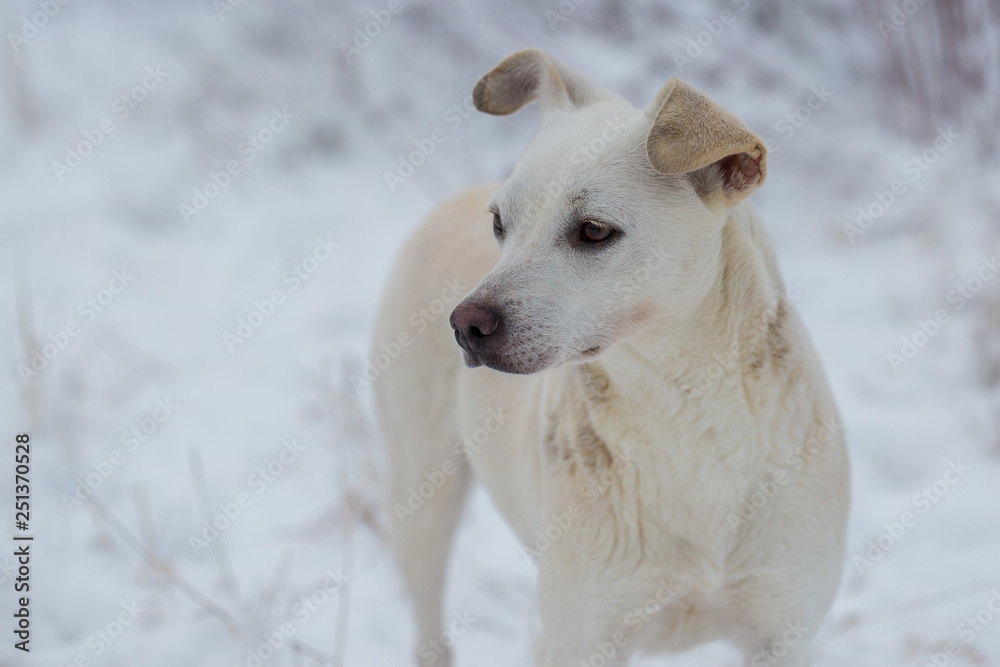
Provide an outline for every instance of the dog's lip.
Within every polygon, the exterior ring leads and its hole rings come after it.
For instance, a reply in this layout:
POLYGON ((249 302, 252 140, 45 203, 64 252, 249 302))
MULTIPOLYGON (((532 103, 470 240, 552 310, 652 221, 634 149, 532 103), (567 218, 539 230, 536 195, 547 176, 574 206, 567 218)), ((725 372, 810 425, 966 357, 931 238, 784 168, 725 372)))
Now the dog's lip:
POLYGON ((599 345, 587 349, 582 351, 580 355, 588 357, 598 354, 600 351, 600 347, 599 345))
POLYGON ((469 350, 463 349, 463 359, 465 363, 468 368, 475 368, 484 365, 477 355, 469 350))

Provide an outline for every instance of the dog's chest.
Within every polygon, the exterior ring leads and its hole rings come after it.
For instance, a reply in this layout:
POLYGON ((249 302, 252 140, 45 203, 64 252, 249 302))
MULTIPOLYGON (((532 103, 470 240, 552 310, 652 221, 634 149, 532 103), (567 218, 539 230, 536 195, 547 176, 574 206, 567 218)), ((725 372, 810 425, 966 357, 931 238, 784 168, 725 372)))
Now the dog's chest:
POLYGON ((644 415, 622 400, 611 378, 593 366, 571 377, 563 391, 554 394, 545 407, 541 439, 545 473, 551 479, 549 504, 568 507, 577 502, 590 516, 581 517, 581 523, 595 522, 601 528, 588 534, 605 535, 611 529, 618 544, 634 543, 649 555, 698 553, 712 562, 721 562, 731 545, 731 531, 727 530, 725 518, 739 503, 741 489, 745 488, 748 471, 740 456, 746 436, 737 425, 699 420, 693 411, 644 415))

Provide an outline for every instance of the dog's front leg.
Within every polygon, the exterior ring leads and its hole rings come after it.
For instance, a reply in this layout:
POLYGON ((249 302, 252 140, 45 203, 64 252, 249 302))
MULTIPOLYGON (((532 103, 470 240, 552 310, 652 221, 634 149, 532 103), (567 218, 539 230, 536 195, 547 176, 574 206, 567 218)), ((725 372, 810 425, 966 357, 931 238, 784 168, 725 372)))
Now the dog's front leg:
POLYGON ((542 558, 539 571, 539 604, 544 628, 536 643, 536 666, 541 667, 621 667, 627 664, 637 642, 636 621, 632 620, 633 606, 624 602, 634 597, 624 592, 625 584, 603 577, 594 581, 570 559, 542 558))
POLYGON ((535 666, 540 667, 623 667, 628 664, 628 660, 631 650, 615 645, 612 632, 604 641, 596 638, 599 633, 593 633, 583 630, 583 624, 575 627, 565 627, 549 626, 537 637, 535 647, 535 666))
POLYGON ((789 622, 788 630, 773 637, 763 638, 744 648, 744 664, 748 667, 810 667, 808 640, 812 637, 808 636, 801 638, 796 636, 795 626, 789 622))

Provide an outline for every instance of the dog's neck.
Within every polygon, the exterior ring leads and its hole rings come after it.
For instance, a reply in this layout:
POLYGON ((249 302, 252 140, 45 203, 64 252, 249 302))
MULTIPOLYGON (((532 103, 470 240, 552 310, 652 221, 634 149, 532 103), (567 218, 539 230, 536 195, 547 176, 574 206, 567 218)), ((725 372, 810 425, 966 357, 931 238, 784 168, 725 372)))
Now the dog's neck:
POLYGON ((568 389, 589 401, 602 391, 626 404, 638 427, 648 423, 651 428, 662 428, 664 416, 675 415, 679 422, 697 429, 755 421, 755 414, 774 401, 760 392, 775 383, 760 382, 763 375, 789 372, 781 366, 795 340, 790 329, 787 297, 771 250, 759 220, 748 203, 732 209, 724 226, 717 279, 689 326, 680 331, 652 329, 608 349, 598 361, 573 366, 568 389))

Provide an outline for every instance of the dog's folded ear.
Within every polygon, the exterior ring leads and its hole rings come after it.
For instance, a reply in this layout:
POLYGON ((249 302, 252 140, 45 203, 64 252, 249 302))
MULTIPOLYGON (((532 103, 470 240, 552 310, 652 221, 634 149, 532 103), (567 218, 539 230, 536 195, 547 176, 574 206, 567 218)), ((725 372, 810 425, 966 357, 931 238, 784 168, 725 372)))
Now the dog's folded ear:
POLYGON ((660 92, 651 110, 655 110, 655 119, 647 137, 646 149, 649 162, 657 172, 665 174, 689 174, 698 193, 709 206, 719 205, 732 206, 742 200, 763 183, 766 177, 766 148, 762 139, 747 128, 740 120, 681 79, 673 77, 660 92))
POLYGON ((564 107, 582 106, 603 99, 614 99, 615 96, 571 69, 554 61, 543 51, 536 49, 527 49, 515 53, 504 60, 477 82, 472 95, 473 104, 480 111, 495 115, 506 115, 512 113, 537 98, 545 109, 564 107))

